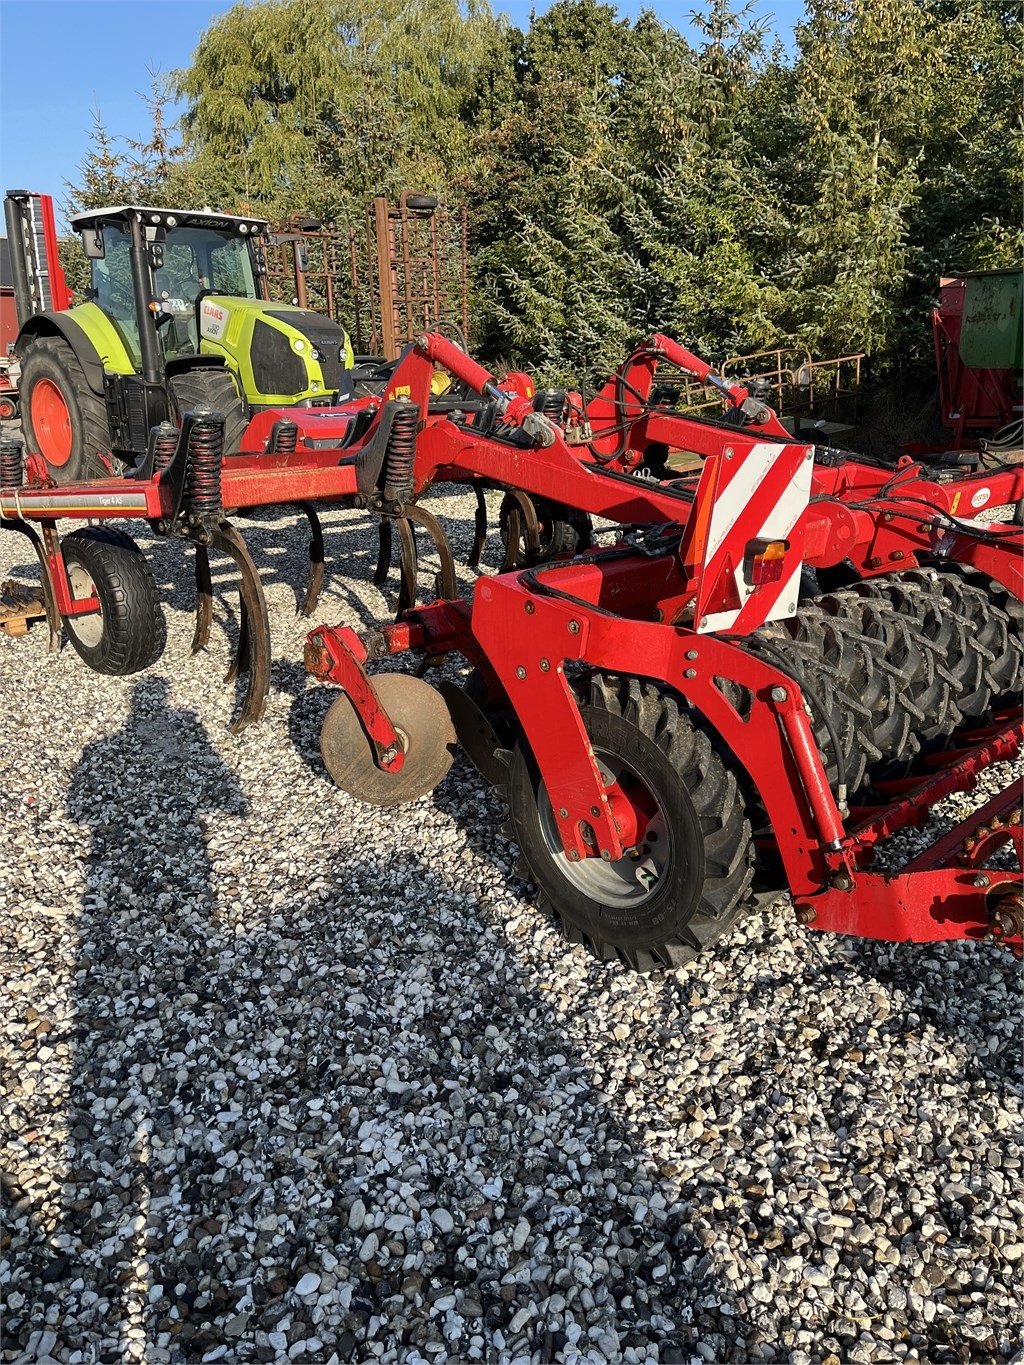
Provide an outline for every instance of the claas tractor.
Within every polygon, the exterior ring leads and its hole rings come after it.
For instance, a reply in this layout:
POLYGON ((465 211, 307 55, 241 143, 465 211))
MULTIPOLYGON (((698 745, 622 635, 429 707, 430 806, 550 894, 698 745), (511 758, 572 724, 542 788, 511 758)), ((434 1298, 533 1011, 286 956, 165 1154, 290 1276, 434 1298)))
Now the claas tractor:
POLYGON ((84 211, 70 220, 91 266, 91 282, 84 301, 73 306, 60 265, 50 197, 13 190, 4 199, 19 325, 15 350, 21 361, 21 404, 27 448, 41 455, 54 482, 65 484, 131 469, 146 452, 151 428, 167 420, 179 425, 185 412, 204 405, 225 415, 225 451, 236 451, 252 415, 267 408, 329 405, 347 390, 353 359, 349 337, 337 323, 310 310, 270 302, 266 293, 265 220, 199 210, 122 206, 84 211))

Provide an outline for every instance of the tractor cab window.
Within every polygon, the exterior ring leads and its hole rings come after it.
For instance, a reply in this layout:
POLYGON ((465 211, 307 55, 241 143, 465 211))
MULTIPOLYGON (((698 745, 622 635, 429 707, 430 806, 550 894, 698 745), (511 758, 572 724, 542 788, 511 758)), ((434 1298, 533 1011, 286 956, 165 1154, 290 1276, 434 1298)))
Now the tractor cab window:
POLYGON ((118 331, 136 368, 142 363, 130 260, 130 237, 127 229, 113 224, 103 226, 104 258, 92 260, 92 285, 95 301, 111 320, 118 331))
MULTIPOLYGON (((162 264, 152 274, 155 297, 159 304, 157 333, 166 361, 197 355, 199 348, 195 301, 202 291, 248 298, 258 298, 248 240, 230 232, 212 227, 168 227, 162 247, 162 264)), ((108 224, 103 227, 104 257, 92 260, 92 283, 95 300, 116 326, 137 369, 142 364, 138 320, 133 287, 130 251, 130 234, 127 226, 108 224)))
POLYGON ((154 275, 156 293, 168 321, 162 323, 159 330, 166 359, 175 359, 196 354, 199 349, 196 313, 196 301, 201 292, 208 291, 238 297, 256 298, 257 294, 247 240, 210 228, 186 227, 169 229, 163 248, 163 265, 154 275))

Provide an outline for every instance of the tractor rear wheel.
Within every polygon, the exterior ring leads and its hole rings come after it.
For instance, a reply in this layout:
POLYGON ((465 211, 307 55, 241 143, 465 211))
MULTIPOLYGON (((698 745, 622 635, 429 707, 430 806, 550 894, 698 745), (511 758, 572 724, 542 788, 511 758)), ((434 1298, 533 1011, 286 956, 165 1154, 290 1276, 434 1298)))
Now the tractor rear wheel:
POLYGON ((100 609, 85 616, 64 619, 69 639, 79 656, 96 672, 117 676, 128 676, 152 664, 161 655, 166 637, 156 582, 142 552, 131 537, 114 527, 90 526, 69 533, 61 544, 73 597, 79 600, 96 596, 100 609))
POLYGON ((512 832, 523 854, 526 875, 536 883, 542 901, 554 911, 567 938, 605 960, 619 960, 637 970, 686 965, 726 932, 742 914, 753 875, 753 849, 750 826, 736 780, 713 749, 710 740, 679 707, 672 694, 639 680, 595 675, 590 680, 589 703, 581 703, 581 714, 603 777, 618 784, 633 808, 641 833, 636 845, 615 863, 594 857, 572 862, 563 851, 550 801, 530 751, 520 742, 511 761, 508 788, 512 832))
POLYGON ((90 389, 82 366, 69 344, 60 337, 45 336, 36 338, 27 344, 22 355, 20 398, 24 436, 30 452, 38 452, 46 462, 50 476, 60 485, 92 478, 109 476, 110 431, 104 399, 90 389))
POLYGON ((225 423, 223 451, 226 455, 237 452, 249 420, 248 409, 241 396, 234 374, 224 366, 201 367, 171 376, 168 381, 175 415, 179 425, 185 413, 202 404, 222 414, 225 423))

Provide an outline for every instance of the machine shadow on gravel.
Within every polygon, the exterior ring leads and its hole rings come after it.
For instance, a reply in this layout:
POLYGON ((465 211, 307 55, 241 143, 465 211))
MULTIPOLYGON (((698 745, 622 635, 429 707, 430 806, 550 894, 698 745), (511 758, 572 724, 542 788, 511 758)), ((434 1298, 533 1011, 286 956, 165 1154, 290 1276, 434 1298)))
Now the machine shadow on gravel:
POLYGON ((687 1219, 686 1193, 662 1177, 627 1118, 610 1108, 531 967, 485 922, 471 867, 439 870, 407 850, 385 863, 367 860, 362 838, 342 827, 280 904, 250 903, 244 935, 222 917, 233 874, 207 848, 208 827, 247 809, 242 793, 192 712, 170 708, 160 680, 140 682, 121 731, 88 747, 70 785, 67 814, 87 827, 90 845, 78 933, 76 1046, 68 1087, 68 1170, 60 1227, 67 1245, 19 1232, 15 1282, 27 1304, 6 1326, 22 1346, 59 1304, 59 1346, 97 1360, 140 1359, 164 1337, 165 1360, 184 1365, 227 1343, 231 1359, 257 1359, 255 1334, 288 1327, 288 1344, 316 1335, 323 1348, 298 1359, 368 1359, 368 1323, 378 1316, 400 1352, 461 1348, 429 1306, 445 1294, 457 1295, 467 1332, 503 1333, 548 1361, 562 1360, 569 1341, 552 1312, 523 1317, 522 1309, 578 1284, 578 1242, 590 1261, 607 1255, 611 1268, 595 1270, 577 1319, 600 1324, 608 1355, 657 1338, 663 1362, 689 1362, 700 1340, 717 1360, 747 1361, 754 1332, 687 1219), (332 1282, 349 1289, 335 1321, 312 1323, 293 1288, 329 1252, 337 1260, 332 1282), (412 1200, 412 1216, 369 1248, 362 1207, 389 1216, 412 1200), (536 1274, 510 1289, 501 1279, 524 1255, 541 1262, 536 1274), (511 1231, 525 1215, 541 1250, 512 1251, 511 1231), (273 1214, 278 1235, 253 1234, 273 1214), (108 1303, 100 1330, 92 1293, 108 1303), (653 1217, 646 1212, 655 1192, 665 1201, 653 1217))
POLYGON ((67 1178, 61 1224, 50 1237, 28 1236, 18 1276, 26 1307, 6 1319, 7 1334, 23 1343, 44 1325, 45 1309, 58 1299, 62 1306, 60 1344, 70 1350, 92 1348, 92 1360, 130 1359, 131 1337, 142 1325, 147 1292, 155 1276, 146 1268, 153 1230, 145 1227, 153 1201, 167 1196, 167 1184, 153 1163, 152 1137, 166 1126, 165 1104, 172 1095, 186 1096, 203 1078, 177 1079, 170 1057, 186 1046, 189 1033, 181 1015, 187 1006, 220 1010, 226 1002, 211 995, 207 972, 216 901, 207 836, 223 815, 243 815, 247 805, 233 774, 220 759, 194 711, 169 706, 165 681, 150 676, 135 684, 130 712, 120 730, 87 746, 69 783, 66 814, 86 829, 85 881, 77 926, 71 1056, 67 1086, 67 1178), (82 1295, 91 1291, 108 1301, 104 1332, 91 1336, 79 1331, 82 1295), (80 1278, 85 1288, 69 1289, 80 1278))

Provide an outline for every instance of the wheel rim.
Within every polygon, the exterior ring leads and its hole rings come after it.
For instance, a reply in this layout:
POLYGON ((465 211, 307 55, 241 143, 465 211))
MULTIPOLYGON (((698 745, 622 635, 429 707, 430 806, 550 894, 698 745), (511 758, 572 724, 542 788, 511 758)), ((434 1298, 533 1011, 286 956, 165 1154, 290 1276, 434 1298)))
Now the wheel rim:
POLYGON ((41 453, 48 463, 55 466, 63 466, 72 455, 73 435, 68 406, 58 386, 49 378, 42 378, 34 386, 31 399, 32 428, 41 453))
MULTIPOLYGON (((81 644, 89 648, 96 648, 101 641, 103 633, 102 611, 98 610, 89 614, 68 619, 66 623, 81 644)), ((98 596, 94 581, 86 569, 78 563, 68 565, 68 575, 72 596, 76 602, 98 596)))
POLYGON ((594 748, 594 756, 606 787, 615 781, 628 792, 632 791, 642 798, 641 806, 649 813, 639 818, 643 833, 637 846, 615 862, 606 862, 598 857, 571 862, 563 850, 553 809, 544 786, 538 791, 538 808, 540 828, 554 865, 574 887, 592 900, 611 907, 631 909, 643 905, 654 896, 671 863, 672 855, 672 836, 663 806, 642 776, 620 757, 594 748))

